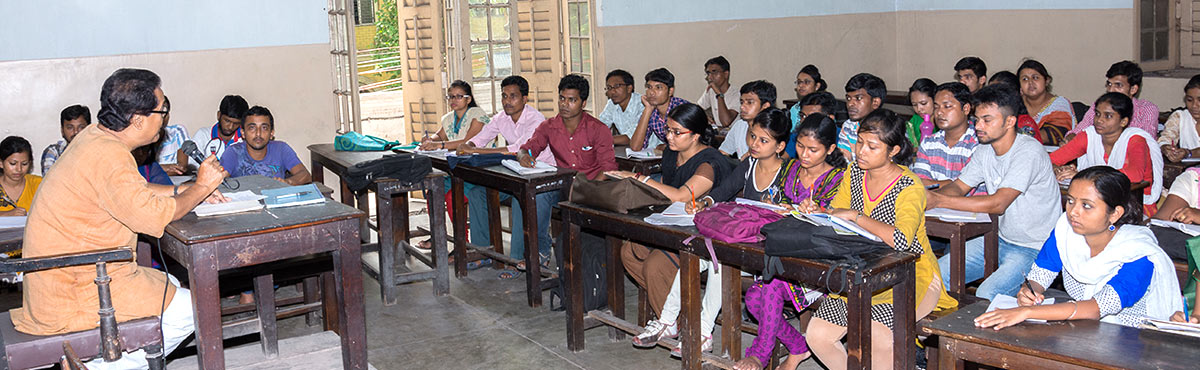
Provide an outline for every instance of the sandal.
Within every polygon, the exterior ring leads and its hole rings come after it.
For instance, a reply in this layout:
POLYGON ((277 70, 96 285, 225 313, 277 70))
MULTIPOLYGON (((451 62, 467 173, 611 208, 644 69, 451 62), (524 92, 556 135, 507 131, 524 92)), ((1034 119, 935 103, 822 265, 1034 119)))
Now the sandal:
POLYGON ((469 262, 467 264, 467 270, 475 270, 485 266, 490 266, 492 263, 492 259, 488 258, 469 262))
POLYGON ((517 279, 523 272, 516 270, 506 269, 499 272, 499 278, 503 280, 508 280, 517 279))
POLYGON ((416 248, 423 250, 431 250, 432 248, 432 240, 430 239, 426 239, 421 241, 420 241, 416 244, 416 248))
MULTIPOLYGON (((551 268, 550 259, 551 255, 541 255, 539 252, 539 266, 544 270, 548 270, 551 268)), ((519 271, 526 271, 527 269, 525 261, 520 261, 513 267, 519 271)))

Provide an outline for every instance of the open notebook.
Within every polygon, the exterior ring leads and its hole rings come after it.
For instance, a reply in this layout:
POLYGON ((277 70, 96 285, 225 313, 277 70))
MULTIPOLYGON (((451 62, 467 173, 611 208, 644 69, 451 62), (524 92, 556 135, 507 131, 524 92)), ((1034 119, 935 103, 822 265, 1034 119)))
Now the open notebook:
POLYGON ((991 222, 991 218, 988 214, 984 213, 969 212, 942 208, 934 208, 926 211, 925 214, 928 217, 934 217, 947 222, 985 223, 991 222))
POLYGON ((1175 229, 1185 233, 1191 236, 1196 236, 1200 235, 1200 225, 1185 224, 1177 222, 1155 219, 1150 219, 1150 225, 1151 225, 1175 229))
POLYGON ((223 194, 231 201, 224 203, 210 204, 206 203, 202 203, 194 208, 196 215, 201 217, 236 213, 261 210, 264 207, 260 200, 266 197, 256 194, 251 191, 240 191, 242 192, 227 193, 223 194))
POLYGON ((505 167, 520 175, 527 175, 550 172, 555 172, 557 168, 543 161, 535 161, 534 167, 530 168, 522 166, 518 161, 509 159, 501 160, 501 164, 505 167))

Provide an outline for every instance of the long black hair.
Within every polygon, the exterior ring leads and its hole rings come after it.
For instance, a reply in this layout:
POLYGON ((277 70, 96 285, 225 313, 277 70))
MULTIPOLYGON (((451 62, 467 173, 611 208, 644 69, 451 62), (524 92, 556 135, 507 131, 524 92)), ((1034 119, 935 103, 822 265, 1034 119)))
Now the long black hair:
POLYGON ((1109 166, 1093 166, 1080 171, 1073 177, 1072 181, 1083 180, 1091 181, 1104 202, 1108 207, 1110 212, 1117 206, 1123 206, 1125 213, 1114 223, 1114 227, 1128 224, 1138 224, 1142 221, 1143 207, 1131 193, 1131 183, 1128 177, 1119 171, 1109 166))
POLYGON ((463 90, 464 94, 471 97, 470 101, 467 108, 478 107, 477 103, 470 84, 462 80, 456 80, 452 82, 447 90, 454 88, 459 88, 463 90))
POLYGON ((864 133, 875 133, 889 147, 899 147, 900 151, 891 160, 897 164, 906 166, 911 164, 916 151, 913 145, 907 138, 907 122, 894 112, 888 109, 877 109, 865 117, 859 127, 857 132, 860 136, 864 133))
MULTIPOLYGON (((836 124, 829 116, 819 113, 815 113, 805 117, 796 130, 797 136, 797 141, 803 137, 812 137, 827 148, 835 147, 837 142, 837 135, 839 130, 836 124)), ((825 157, 825 162, 831 166, 838 167, 845 165, 847 162, 841 150, 834 150, 825 157)))
POLYGON ((698 143, 705 145, 711 145, 715 135, 715 130, 709 125, 707 116, 704 109, 697 105, 692 103, 685 103, 671 109, 668 113, 668 118, 677 122, 688 130, 698 135, 698 143))

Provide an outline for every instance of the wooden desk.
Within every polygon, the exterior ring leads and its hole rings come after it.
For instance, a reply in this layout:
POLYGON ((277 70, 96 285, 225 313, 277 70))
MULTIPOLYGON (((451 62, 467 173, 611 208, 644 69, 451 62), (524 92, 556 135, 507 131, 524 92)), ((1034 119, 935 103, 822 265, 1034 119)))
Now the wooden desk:
MULTIPOLYGON (((367 369, 366 338, 358 224, 364 215, 358 210, 336 202, 326 202, 321 204, 272 209, 212 217, 199 218, 193 213, 169 224, 161 241, 162 251, 173 258, 188 270, 194 313, 196 343, 201 369, 224 369, 220 296, 218 277, 221 271, 250 266, 260 266, 277 261, 332 252, 334 263, 333 269, 336 281, 337 319, 343 357, 343 367, 347 369, 367 369)), ((274 305, 271 274, 255 277, 256 291, 271 292, 255 300, 259 303, 259 323, 262 328, 264 352, 278 354, 274 314, 262 305, 274 305)), ((239 177, 239 191, 284 187, 283 183, 261 176, 239 177)))
POLYGON ((443 169, 452 175, 454 218, 453 222, 455 265, 456 274, 461 277, 467 274, 468 249, 513 266, 519 261, 504 254, 500 226, 499 191, 510 193, 521 206, 524 231, 527 293, 527 301, 530 307, 540 307, 542 303, 542 290, 550 288, 557 282, 556 275, 548 271, 541 271, 538 246, 536 194, 549 191, 560 191, 562 200, 569 199, 569 193, 576 171, 560 168, 556 171, 525 176, 517 174, 500 165, 481 167, 459 165, 450 170, 445 158, 431 157, 435 168, 443 169), (493 244, 491 250, 467 244, 466 218, 468 211, 465 204, 464 181, 487 188, 487 198, 489 214, 490 238, 493 244), (548 276, 543 282, 542 275, 548 276))
MULTIPOLYGON (((390 179, 380 179, 371 184, 367 189, 375 193, 378 217, 376 222, 379 235, 379 243, 369 243, 370 225, 366 216, 359 228, 364 252, 379 251, 378 271, 368 265, 367 272, 380 283, 382 300, 386 306, 397 303, 398 285, 412 282, 432 279, 434 295, 449 294, 449 275, 446 248, 447 239, 444 232, 446 220, 443 198, 445 173, 435 170, 418 183, 405 183, 390 179), (408 200, 408 192, 423 191, 430 222, 431 233, 432 257, 408 244, 415 233, 410 232, 408 200), (400 272, 401 266, 406 264, 408 257, 413 257, 433 269, 425 272, 400 272), (398 261, 397 256, 407 257, 398 261)), ((392 152, 387 151, 363 152, 335 151, 332 144, 315 144, 309 146, 314 183, 323 183, 324 167, 339 174, 358 163, 378 159, 392 152)), ((356 197, 348 188, 345 181, 340 179, 341 202, 356 207, 369 215, 369 200, 366 193, 356 197)))
POLYGON ((24 227, 0 229, 0 253, 8 253, 13 252, 22 248, 24 231, 24 227))
POLYGON ((997 331, 992 329, 979 329, 974 326, 973 319, 986 311, 989 301, 982 301, 967 306, 949 315, 930 322, 921 322, 920 327, 923 334, 937 336, 937 345, 927 347, 930 360, 927 369, 962 369, 967 361, 1004 368, 1023 369, 1055 368, 1061 369, 1194 369, 1200 361, 1200 353, 1195 350, 1200 344, 1200 339, 1133 328, 1091 320, 1058 321, 1047 324, 1024 323, 997 331))
MULTIPOLYGON (((682 366, 686 369, 700 369, 703 362, 729 362, 719 357, 721 352, 700 358, 700 296, 698 256, 709 256, 703 240, 697 239, 686 245, 681 241, 698 233, 695 227, 652 226, 642 220, 649 212, 633 212, 627 215, 604 211, 564 201, 560 206, 567 233, 563 246, 565 306, 567 313, 567 344, 571 352, 584 350, 584 329, 606 324, 636 331, 636 326, 624 320, 624 270, 620 256, 620 241, 615 236, 680 253, 681 320, 680 327, 683 355, 682 366), (578 266, 581 254, 579 236, 582 227, 609 234, 607 270, 608 303, 611 313, 598 310, 584 313, 583 309, 581 271, 578 266)), ((909 369, 914 367, 912 341, 916 334, 915 303, 915 254, 883 249, 865 257, 867 266, 862 270, 863 282, 854 282, 854 271, 844 275, 841 268, 830 273, 832 284, 839 285, 838 277, 843 277, 848 287, 848 327, 847 344, 849 369, 868 368, 871 356, 870 307, 872 293, 890 287, 895 288, 894 368, 909 369)), ((713 247, 722 265, 723 295, 721 346, 733 362, 741 358, 741 291, 740 270, 761 271, 764 266, 763 244, 734 244, 713 240, 713 247)), ((783 257, 784 272, 777 278, 823 286, 830 264, 826 262, 783 257)), ((612 329, 609 338, 618 339, 623 335, 612 329)))
POLYGON ((616 154, 616 161, 619 169, 645 175, 649 175, 661 172, 661 164, 662 160, 661 156, 657 158, 633 158, 628 156, 626 150, 629 147, 623 146, 616 146, 614 150, 616 154))
POLYGON ((1176 178, 1190 167, 1197 165, 1200 165, 1200 163, 1175 163, 1164 160, 1163 176, 1162 181, 1163 181, 1164 195, 1165 196, 1176 178))
POLYGON ((928 236, 949 239, 950 243, 948 253, 950 257, 950 286, 948 291, 958 298, 966 294, 965 283, 965 244, 966 240, 983 235, 985 239, 984 249, 985 267, 984 279, 998 268, 998 221, 996 215, 991 215, 992 221, 987 223, 948 222, 935 217, 926 217, 926 229, 928 236))

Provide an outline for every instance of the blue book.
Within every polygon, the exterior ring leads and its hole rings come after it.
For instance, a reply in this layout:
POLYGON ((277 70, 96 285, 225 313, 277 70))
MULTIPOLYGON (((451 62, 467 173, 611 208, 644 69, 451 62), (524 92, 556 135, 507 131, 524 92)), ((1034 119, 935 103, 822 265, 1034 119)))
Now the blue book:
POLYGON ((315 184, 302 185, 271 189, 265 189, 261 191, 261 195, 266 196, 264 202, 267 208, 275 208, 297 206, 302 205, 324 203, 325 199, 323 195, 315 184))

